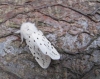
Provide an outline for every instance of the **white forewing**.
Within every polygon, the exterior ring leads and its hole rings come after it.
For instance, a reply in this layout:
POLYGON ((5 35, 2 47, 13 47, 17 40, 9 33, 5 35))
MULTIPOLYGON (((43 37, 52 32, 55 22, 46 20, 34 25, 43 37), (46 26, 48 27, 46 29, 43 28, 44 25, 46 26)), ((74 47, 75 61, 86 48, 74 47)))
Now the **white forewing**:
POLYGON ((41 34, 42 33, 36 32, 38 33, 32 33, 32 37, 33 37, 36 43, 42 52, 43 53, 46 55, 50 56, 53 60, 61 59, 60 58, 60 56, 56 49, 55 49, 53 45, 51 45, 51 44, 47 39, 46 37, 41 34))
POLYGON ((34 40, 32 36, 30 36, 30 38, 26 40, 26 42, 32 54, 35 58, 39 65, 43 68, 47 68, 49 65, 51 61, 51 58, 48 56, 43 54, 37 45, 35 41, 32 40, 34 40))
POLYGON ((31 52, 40 66, 43 68, 47 68, 49 65, 51 61, 51 58, 55 60, 60 59, 60 56, 56 49, 55 49, 47 39, 44 35, 43 37, 43 33, 34 26, 36 25, 28 22, 27 23, 23 23, 21 27, 20 32, 22 41, 23 43, 23 37, 25 39, 28 46, 31 52))

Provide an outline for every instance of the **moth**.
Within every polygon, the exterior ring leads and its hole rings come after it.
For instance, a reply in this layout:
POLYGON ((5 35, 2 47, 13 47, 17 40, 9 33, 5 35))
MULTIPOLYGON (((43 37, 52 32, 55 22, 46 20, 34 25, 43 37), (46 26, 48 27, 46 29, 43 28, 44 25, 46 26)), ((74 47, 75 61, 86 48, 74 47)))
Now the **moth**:
POLYGON ((35 57, 35 59, 42 68, 48 68, 49 64, 50 66, 51 59, 56 60, 60 59, 60 55, 54 47, 43 34, 43 32, 39 30, 38 30, 34 23, 26 22, 27 23, 23 23, 21 26, 20 30, 15 33, 20 33, 21 37, 21 44, 23 41, 23 39, 25 39, 27 46, 28 44, 29 49, 34 57, 35 57))

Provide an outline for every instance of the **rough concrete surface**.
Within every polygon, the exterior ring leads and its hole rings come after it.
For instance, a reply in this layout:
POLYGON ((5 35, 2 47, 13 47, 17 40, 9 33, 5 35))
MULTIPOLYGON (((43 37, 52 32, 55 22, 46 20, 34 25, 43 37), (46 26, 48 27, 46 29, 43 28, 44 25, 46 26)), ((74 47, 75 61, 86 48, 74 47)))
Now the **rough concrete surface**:
POLYGON ((0 0, 0 79, 100 79, 100 1, 98 0, 0 0), (50 65, 47 69, 42 69, 35 60, 24 41, 22 45, 20 43, 21 41, 19 37, 20 36, 13 33, 20 29, 20 27, 23 22, 34 22, 38 28, 39 29, 41 30, 48 39, 53 44, 60 54, 62 59, 55 61, 53 59, 50 65))

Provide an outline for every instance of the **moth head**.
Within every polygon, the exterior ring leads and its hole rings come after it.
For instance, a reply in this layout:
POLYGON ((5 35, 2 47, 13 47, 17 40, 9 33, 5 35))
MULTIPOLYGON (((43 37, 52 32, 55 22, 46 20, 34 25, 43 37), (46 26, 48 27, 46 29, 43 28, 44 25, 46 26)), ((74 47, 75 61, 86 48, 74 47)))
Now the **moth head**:
POLYGON ((37 29, 35 26, 35 23, 25 22, 27 23, 24 23, 21 25, 20 32, 23 37, 26 38, 34 32, 38 30, 37 29))

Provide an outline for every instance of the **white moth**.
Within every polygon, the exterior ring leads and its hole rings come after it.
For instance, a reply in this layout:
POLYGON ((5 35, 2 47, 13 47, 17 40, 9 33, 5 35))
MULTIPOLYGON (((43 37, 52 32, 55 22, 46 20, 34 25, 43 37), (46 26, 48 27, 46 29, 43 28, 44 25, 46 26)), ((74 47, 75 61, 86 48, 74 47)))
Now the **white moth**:
POLYGON ((57 51, 51 44, 43 34, 40 30, 37 29, 34 23, 26 22, 28 23, 23 23, 19 31, 15 32, 18 33, 22 34, 21 35, 21 39, 23 43, 23 37, 26 41, 27 46, 28 44, 29 50, 30 50, 32 54, 35 58, 39 65, 43 68, 47 68, 49 65, 51 61, 51 59, 56 60, 60 59, 60 55, 57 51))

